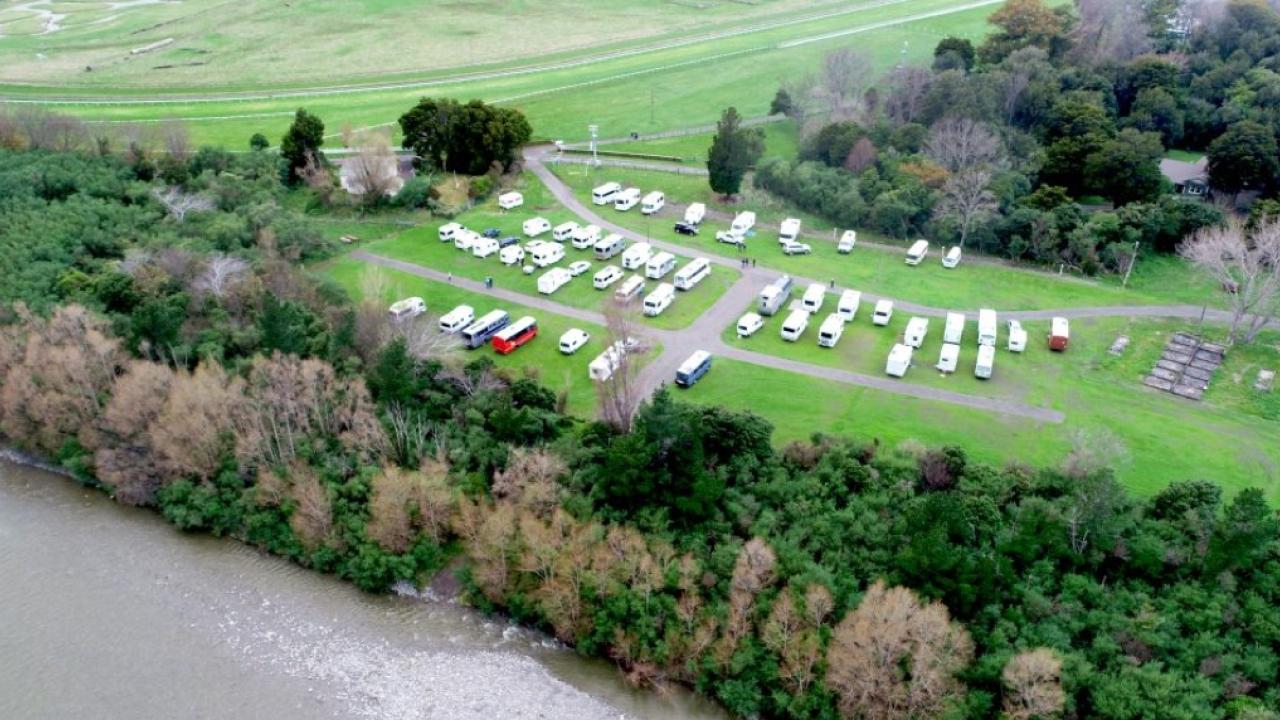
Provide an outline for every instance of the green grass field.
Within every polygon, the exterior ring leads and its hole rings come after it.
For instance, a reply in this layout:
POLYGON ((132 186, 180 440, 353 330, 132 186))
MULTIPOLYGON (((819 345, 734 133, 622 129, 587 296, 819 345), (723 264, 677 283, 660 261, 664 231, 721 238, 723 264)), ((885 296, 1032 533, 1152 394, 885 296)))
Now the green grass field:
MULTIPOLYGON (((630 142, 612 143, 600 146, 602 150, 651 154, 677 157, 689 165, 705 166, 706 158, 714 133, 709 132, 630 142)), ((763 158, 775 157, 794 158, 798 151, 798 134, 795 124, 789 121, 764 124, 760 126, 765 135, 765 148, 763 158)))

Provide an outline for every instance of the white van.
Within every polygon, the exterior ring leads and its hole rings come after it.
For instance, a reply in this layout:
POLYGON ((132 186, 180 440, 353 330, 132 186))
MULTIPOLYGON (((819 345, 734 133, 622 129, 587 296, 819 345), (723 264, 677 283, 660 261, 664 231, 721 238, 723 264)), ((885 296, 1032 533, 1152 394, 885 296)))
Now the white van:
POLYGON ((463 304, 456 307, 440 318, 439 325, 440 331, 446 334, 454 334, 460 331, 472 323, 475 318, 474 308, 468 305, 463 304))
POLYGON ((992 377, 994 364, 995 353, 995 349, 993 345, 981 345, 978 350, 977 359, 974 372, 975 376, 981 379, 988 379, 992 377))
POLYGON ((513 265, 523 262, 526 254, 524 248, 518 245, 512 245, 503 248, 499 252, 499 259, 502 264, 507 265, 513 265))
POLYGON ((560 242, 564 242, 572 239, 573 234, 579 229, 578 223, 570 221, 561 224, 555 227, 552 233, 553 240, 560 242))
POLYGON ((555 267, 546 272, 537 279, 537 288, 539 293, 548 295, 552 294, 565 285, 572 279, 572 275, 568 270, 559 267, 555 267))
POLYGON ((665 195, 660 191, 652 191, 644 196, 641 209, 642 214, 648 215, 655 214, 665 206, 665 195))
POLYGON ((672 254, 665 252, 661 252, 649 259, 645 265, 645 275, 651 279, 660 279, 664 277, 674 269, 676 265, 676 258, 672 254))
POLYGON ((951 343, 944 343, 941 350, 939 361, 936 367, 941 373, 954 373, 957 368, 960 349, 959 345, 951 343))
POLYGON ((469 251, 482 236, 475 232, 464 228, 455 233, 453 242, 456 249, 465 251, 469 251))
POLYGON ((793 342, 798 341, 801 336, 807 327, 810 315, 805 311, 797 309, 792 311, 784 321, 781 327, 780 335, 783 340, 793 342))
POLYGON ((451 222, 441 226, 438 230, 438 237, 441 242, 452 242, 458 232, 464 229, 462 225, 456 222, 451 222))
POLYGON ((1028 337, 1027 333, 1018 320, 1008 320, 1008 334, 1007 347, 1009 351, 1018 353, 1025 352, 1028 337))
POLYGON ((743 211, 736 216, 732 222, 730 232, 741 238, 754 226, 756 219, 755 213, 751 211, 743 211))
POLYGON ((782 221, 779 232, 779 243, 785 245, 797 242, 801 228, 801 220, 794 218, 787 218, 782 221))
POLYGON ((621 262, 623 268, 627 270, 637 270, 643 267, 653 255, 651 245, 645 241, 633 244, 622 253, 621 262))
POLYGON ((944 256, 941 261, 942 267, 949 269, 957 267, 961 260, 962 251, 959 245, 951 247, 944 256))
POLYGON ((522 224, 523 233, 527 236, 532 237, 536 237, 550 230, 551 226, 550 222, 544 218, 540 217, 535 217, 527 220, 522 224))
POLYGON ((948 312, 946 316, 943 343, 959 344, 962 340, 964 330, 966 322, 965 316, 961 313, 948 312))
POLYGON ((615 293, 615 299, 624 302, 631 300, 640 294, 645 290, 646 284, 644 278, 639 275, 632 275, 623 281, 615 293))
POLYGON ((510 210, 523 205, 524 199, 522 193, 515 191, 512 191, 499 195, 498 200, 499 207, 505 210, 510 210))
POLYGON ((981 346, 989 346, 993 347, 997 344, 998 338, 997 312, 992 309, 980 309, 978 323, 978 344, 981 346))
POLYGON ((622 252, 625 245, 624 238, 619 234, 611 234, 600 240, 593 247, 595 258, 599 260, 607 260, 622 252))
POLYGON ((604 290, 617 281, 623 276, 623 272, 619 267, 612 265, 608 265, 593 275, 593 286, 598 290, 604 290))
POLYGON ((744 338, 752 336, 762 328, 763 324, 763 319, 759 314, 752 312, 746 312, 738 321, 736 327, 737 337, 744 338))
POLYGON ((534 266, 540 268, 552 265, 563 259, 565 255, 563 245, 552 242, 544 243, 533 250, 531 261, 534 266))
POLYGON ((616 211, 627 211, 639 204, 641 196, 640 189, 632 187, 621 191, 613 198, 614 206, 616 211))
POLYGON ((683 218, 684 222, 691 225, 699 225, 705 217, 706 208, 704 203, 698 202, 689 204, 686 209, 683 218))
POLYGON ((804 311, 811 313, 816 313, 821 309, 826 292, 825 287, 819 283, 812 283, 806 289, 801 300, 801 306, 804 311))
POLYGON ((920 264, 928 253, 929 244, 926 240, 920 239, 915 242, 908 250, 906 256, 906 264, 915 266, 920 264))
POLYGON ((912 317, 909 321, 904 336, 904 344, 912 347, 918 349, 922 347, 928 328, 929 323, 927 319, 922 317, 912 317))
POLYGON ((655 317, 661 314, 665 309, 671 305, 674 300, 675 292, 674 286, 668 283, 660 283, 653 292, 646 296, 643 301, 643 312, 645 316, 651 317, 655 317))
POLYGON ((842 254, 847 254, 852 252, 856 244, 857 238, 857 233, 853 230, 847 230, 841 236, 837 247, 837 251, 842 254))
POLYGON ((888 357, 885 370, 886 374, 891 376, 900 378, 904 377, 911 364, 913 349, 909 346, 902 344, 895 344, 888 357))
POLYGON ((851 322, 855 319, 857 311, 860 305, 861 295, 860 291, 852 290, 846 290, 842 292, 837 305, 837 312, 844 318, 846 322, 851 322))
POLYGON ((829 315, 822 323, 819 329, 818 343, 819 347, 834 348, 839 341, 843 333, 845 325, 845 319, 837 312, 829 315))
POLYGON ((609 182, 595 188, 592 193, 592 200, 594 205, 606 205, 613 202, 617 194, 622 190, 622 186, 616 182, 609 182))
POLYGON ((696 258, 689 263, 677 270, 674 279, 674 284, 677 289, 685 291, 691 290, 699 283, 710 274, 710 262, 705 258, 696 258))
POLYGON ((575 249, 582 250, 592 248, 602 238, 602 231, 600 227, 593 224, 578 228, 572 233, 571 240, 571 244, 575 249))
POLYGON ((886 299, 881 299, 876 304, 873 313, 873 324, 879 326, 887 326, 891 319, 893 312, 893 302, 886 299))
POLYGON ((418 316, 426 312, 427 306, 424 300, 420 297, 410 297, 393 303, 389 308, 388 314, 393 321, 403 320, 418 316))
POLYGON ((479 258, 485 258, 499 251, 498 239, 481 236, 475 240, 472 246, 471 251, 474 257, 479 258))

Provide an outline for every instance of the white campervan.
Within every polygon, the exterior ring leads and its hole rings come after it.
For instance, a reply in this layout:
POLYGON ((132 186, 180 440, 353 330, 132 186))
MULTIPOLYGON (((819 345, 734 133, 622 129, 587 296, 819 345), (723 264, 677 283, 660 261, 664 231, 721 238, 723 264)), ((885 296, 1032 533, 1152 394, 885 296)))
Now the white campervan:
POLYGON ((1008 334, 1007 347, 1009 351, 1020 353, 1026 350, 1028 335, 1026 331, 1018 320, 1008 320, 1008 334))
POLYGON ((961 313, 948 312, 946 316, 943 343, 959 344, 962 340, 964 330, 966 322, 965 316, 961 313))
POLYGON ((522 193, 515 191, 511 191, 498 196, 498 203, 499 207, 505 210, 510 210, 523 205, 524 199, 522 193))
POLYGON ((699 225, 705 217, 706 207, 704 203, 698 202, 689 204, 686 209, 683 218, 685 223, 692 225, 699 225))
POLYGON ((997 314, 995 310, 991 309, 980 309, 978 323, 978 344, 981 346, 989 346, 993 347, 997 344, 998 336, 997 314))
POLYGON ((837 312, 844 318, 846 322, 851 322, 855 319, 857 311, 860 305, 861 295, 860 291, 852 290, 846 290, 842 292, 837 305, 837 312))
POLYGON ((622 302, 629 301, 640 294, 645 290, 646 284, 643 277, 639 275, 632 275, 622 282, 622 283, 615 292, 615 299, 622 302))
POLYGON ((459 332, 473 322, 475 318, 474 308, 468 305, 463 304, 458 306, 440 318, 439 325, 440 331, 447 334, 453 334, 459 332))
POLYGON ((951 247, 942 258, 941 263, 943 267, 949 269, 957 267, 961 260, 962 252, 959 245, 951 247))
POLYGON ((752 312, 746 312, 739 320, 736 327, 736 331, 739 338, 750 337, 761 329, 763 325, 763 319, 759 314, 752 312))
POLYGON ((622 270, 618 267, 614 265, 608 265, 593 275, 593 286, 598 290, 602 290, 606 289, 621 278, 623 274, 622 270))
POLYGON ((522 224, 523 233, 527 236, 532 237, 536 237, 550 230, 551 226, 550 222, 544 218, 540 217, 535 217, 527 220, 522 224))
POLYGON ((624 238, 619 234, 611 234, 600 240, 593 247, 594 255, 597 260, 607 260, 622 252, 625 244, 624 238))
POLYGON ((556 226, 552 232, 552 239, 558 242, 564 242, 572 239, 573 234, 579 229, 578 223, 570 221, 556 226))
POLYGON ((671 305, 674 300, 675 292, 674 286, 668 283, 660 283, 653 292, 646 296, 643 301, 643 312, 645 316, 654 317, 660 315, 665 309, 671 305))
POLYGON ((688 291, 693 289, 699 283, 710 274, 710 262, 705 258, 696 258, 675 272, 674 285, 679 290, 688 291))
POLYGON ((395 302, 389 307, 388 314, 392 320, 402 320, 418 316, 426 312, 427 306, 424 300, 420 297, 411 297, 395 302))
POLYGON ((741 238, 754 226, 756 219, 755 213, 751 211, 743 211, 736 216, 732 222, 730 232, 741 238))
POLYGON ((580 227, 572 233, 571 242, 572 246, 576 249, 581 250, 592 248, 602 237, 602 232, 600 227, 592 224, 584 227, 580 227))
POLYGON ((472 255, 477 258, 485 258, 499 251, 498 239, 490 238, 481 236, 475 240, 471 248, 472 255))
POLYGON ((975 366, 975 376, 981 379, 988 379, 992 377, 994 365, 995 349, 993 345, 983 345, 978 348, 977 360, 975 366))
POLYGON ((921 239, 913 243, 907 252, 905 262, 909 265, 919 265, 928 254, 929 243, 925 240, 921 239))
POLYGON ((910 346, 902 344, 895 344, 888 357, 885 370, 886 374, 899 378, 904 377, 911 364, 913 350, 910 346))
POLYGON ((563 245, 552 242, 548 242, 540 245, 532 251, 531 261, 534 266, 540 268, 552 265, 563 259, 565 255, 563 245))
POLYGON ((661 279, 671 272, 676 267, 676 258, 672 254, 665 252, 661 252, 649 259, 645 264, 645 276, 651 279, 661 279))
POLYGON ((801 228, 801 220, 794 218, 787 218, 781 222, 778 239, 779 243, 784 245, 797 242, 801 228))
POLYGON ((451 222, 441 226, 438 230, 438 237, 441 242, 449 242, 453 241, 457 233, 465 228, 460 224, 455 222, 451 222))
POLYGON ((879 326, 887 326, 891 319, 893 312, 893 302, 886 299, 881 299, 876 304, 873 313, 873 324, 879 326))
POLYGON ((621 191, 614 197, 614 204, 615 210, 622 211, 627 211, 639 204, 641 196, 640 189, 632 187, 621 191))
POLYGON ((617 194, 622 190, 622 186, 616 182, 609 182, 595 188, 592 193, 592 200, 594 205, 606 205, 613 202, 617 194))
POLYGON ((552 294, 565 285, 569 283, 573 276, 567 269, 556 267, 549 270, 537 279, 537 288, 539 293, 548 295, 552 294))
POLYGON ((922 347, 928 328, 929 321, 925 318, 921 317, 912 317, 909 321, 904 334, 904 344, 912 347, 918 349, 922 347))
POLYGON ((960 349, 959 345, 951 343, 944 343, 941 350, 938 364, 935 366, 939 371, 945 373, 954 373, 957 368, 960 349))
POLYGON ((821 309, 826 292, 825 287, 819 283, 812 283, 806 289, 801 300, 801 306, 804 311, 811 313, 816 313, 821 309))
POLYGON ((784 321, 781 327, 780 334, 782 339, 787 341, 794 342, 798 340, 804 332, 807 327, 810 315, 805 311, 797 309, 792 311, 784 321))
POLYGON ((641 210, 642 214, 648 215, 655 214, 665 206, 665 195, 660 191, 652 191, 643 197, 641 210))
POLYGON ((843 333, 845 325, 845 319, 837 312, 829 315, 822 323, 819 328, 818 345, 821 347, 834 348, 839 341, 843 333))
POLYGON ((837 247, 837 251, 842 254, 847 254, 852 252, 856 244, 857 238, 857 233, 853 230, 846 230, 841 236, 837 247))
POLYGON ((642 268, 649 260, 653 255, 651 245, 645 241, 633 244, 622 253, 621 260, 622 267, 627 270, 636 270, 642 268))

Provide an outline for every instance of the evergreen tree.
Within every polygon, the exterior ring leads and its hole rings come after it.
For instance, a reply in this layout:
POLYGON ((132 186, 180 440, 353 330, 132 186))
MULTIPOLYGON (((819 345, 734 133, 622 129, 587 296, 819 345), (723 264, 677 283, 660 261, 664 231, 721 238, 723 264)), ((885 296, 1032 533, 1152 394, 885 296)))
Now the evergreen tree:
POLYGON ((323 143, 324 123, 317 117, 300 108, 296 111, 295 119, 281 140, 280 153, 288 162, 288 176, 291 182, 300 178, 300 172, 307 164, 310 159, 320 160, 319 149, 323 143))
POLYGON ((710 185, 713 191, 728 196, 737 194, 747 171, 759 158, 763 151, 763 136, 758 130, 741 128, 741 117, 735 107, 730 107, 723 113, 710 149, 707 163, 710 185))

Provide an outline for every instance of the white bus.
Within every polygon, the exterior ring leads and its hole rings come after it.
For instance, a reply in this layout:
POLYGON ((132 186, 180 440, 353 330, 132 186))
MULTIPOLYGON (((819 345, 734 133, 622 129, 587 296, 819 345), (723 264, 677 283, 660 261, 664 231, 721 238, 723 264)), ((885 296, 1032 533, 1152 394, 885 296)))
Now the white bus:
POLYGON ((491 311, 462 330, 462 338, 467 348, 472 349, 478 348, 488 343, 490 339, 509 323, 510 319, 507 311, 496 309, 491 311))
POLYGON ((641 209, 642 214, 648 215, 655 214, 665 206, 665 195, 660 191, 652 191, 644 196, 641 209))
POLYGON ((622 267, 626 270, 637 270, 645 265, 653 255, 651 245, 646 242, 640 242, 632 245, 625 250, 622 254, 621 261, 622 267))
POLYGON ((676 258, 672 254, 665 252, 661 252, 650 258, 645 265, 645 275, 651 279, 662 279, 676 267, 676 258))
POLYGON ((643 312, 645 316, 655 317, 661 314, 665 309, 671 305, 674 300, 675 292, 674 287, 668 283, 660 283, 654 291, 644 298, 643 303, 643 312))
POLYGON ((798 341, 801 336, 807 327, 810 315, 805 311, 797 309, 792 311, 783 322, 780 332, 781 338, 786 341, 793 342, 798 341))
POLYGON ((989 346, 993 347, 997 344, 998 338, 998 320, 996 311, 992 309, 980 309, 978 323, 978 344, 981 346, 989 346))
POLYGON ((778 239, 780 243, 785 245, 797 241, 801 230, 801 220, 794 218, 787 218, 781 222, 778 239))
POLYGON ((677 289, 687 291, 692 289, 700 282, 710 274, 710 262, 705 258, 696 258, 675 272, 674 284, 677 289))
POLYGON ((801 300, 801 306, 806 312, 815 313, 821 309, 826 293, 825 287, 819 283, 812 283, 806 289, 801 300))
POLYGON ((622 190, 622 186, 616 182, 609 182, 595 188, 592 193, 592 200, 594 205, 606 205, 612 202, 617 194, 622 190))
POLYGON ((621 191, 614 197, 614 206, 616 211, 627 211, 639 204, 641 196, 640 189, 632 187, 621 191))
POLYGON ((439 323, 439 327, 442 332, 446 334, 453 334, 460 331, 473 322, 475 317, 474 310, 471 306, 463 304, 456 307, 440 319, 439 323))
POLYGON ((846 322, 851 322, 855 319, 857 311, 860 305, 861 295, 859 291, 847 289, 843 291, 838 301, 837 312, 844 318, 846 322))
POLYGON ((843 317, 838 313, 831 313, 822 323, 819 329, 818 346, 828 348, 834 348, 839 341, 844 331, 845 321, 843 317))

